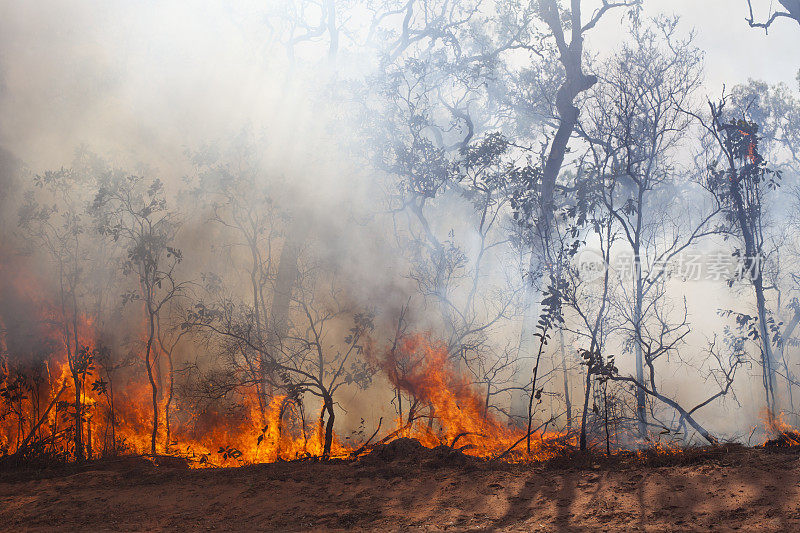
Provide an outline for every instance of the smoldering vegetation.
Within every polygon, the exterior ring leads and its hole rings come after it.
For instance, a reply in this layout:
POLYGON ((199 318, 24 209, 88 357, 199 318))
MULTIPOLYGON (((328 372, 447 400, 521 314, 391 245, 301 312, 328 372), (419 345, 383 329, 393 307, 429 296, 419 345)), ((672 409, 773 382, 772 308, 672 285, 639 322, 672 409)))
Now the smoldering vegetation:
POLYGON ((551 458, 571 449, 613 451, 733 442, 797 444, 797 327, 800 322, 797 224, 800 207, 800 83, 731 79, 724 87, 708 81, 716 66, 706 61, 690 24, 639 1, 301 0, 226 6, 204 1, 189 9, 176 3, 7 6, 0 28, 0 107, 4 116, 0 131, 0 453, 7 461, 73 461, 130 453, 181 457, 195 466, 360 456, 405 437, 441 452, 515 461, 551 458), (622 28, 620 38, 608 38, 609 28, 622 28))

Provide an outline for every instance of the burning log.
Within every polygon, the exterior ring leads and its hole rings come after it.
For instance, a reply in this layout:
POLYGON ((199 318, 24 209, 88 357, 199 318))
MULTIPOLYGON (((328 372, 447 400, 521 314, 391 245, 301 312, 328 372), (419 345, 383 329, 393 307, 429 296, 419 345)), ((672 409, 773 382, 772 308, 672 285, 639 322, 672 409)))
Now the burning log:
POLYGON ((17 452, 24 451, 33 438, 37 431, 48 418, 50 413, 59 400, 61 396, 68 386, 65 380, 61 387, 52 400, 39 420, 31 429, 26 437, 19 446, 17 452))
POLYGON ((449 446, 441 445, 431 448, 425 446, 417 439, 406 437, 401 437, 388 443, 375 446, 372 451, 362 459, 369 462, 396 463, 406 463, 421 464, 429 467, 460 466, 479 460, 449 446))

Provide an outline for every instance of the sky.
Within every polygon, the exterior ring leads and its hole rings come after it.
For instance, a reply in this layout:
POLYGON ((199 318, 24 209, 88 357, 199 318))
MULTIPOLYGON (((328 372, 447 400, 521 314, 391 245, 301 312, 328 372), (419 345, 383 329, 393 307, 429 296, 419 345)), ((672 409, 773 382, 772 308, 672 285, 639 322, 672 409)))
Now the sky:
MULTIPOLYGON (((129 155, 166 160, 181 158, 182 154, 173 147, 230 134, 246 121, 273 123, 275 113, 296 117, 303 107, 302 94, 286 92, 276 83, 281 74, 265 71, 258 41, 261 30, 254 16, 242 32, 242 4, 237 4, 238 21, 224 2, 202 1, 188 3, 177 0, 126 2, 119 0, 89 0, 78 3, 62 0, 38 0, 34 2, 0 0, 0 135, 0 144, 34 166, 46 168, 68 163, 75 144, 86 143, 103 152, 140 152, 129 155)), ((695 27, 697 46, 706 52, 706 93, 713 98, 719 96, 724 83, 730 87, 751 77, 772 83, 783 82, 795 87, 800 63, 800 25, 788 19, 778 19, 768 34, 748 26, 746 0, 644 0, 645 14, 672 13, 681 15, 685 32, 695 27)), ((606 17, 587 39, 588 49, 609 50, 621 39, 620 9, 606 17)), ((759 19, 766 18, 772 0, 753 0, 759 19)))
MULTIPOLYGON (((706 88, 716 95, 725 83, 729 86, 746 81, 748 78, 761 79, 770 83, 784 82, 796 87, 796 76, 800 67, 800 24, 785 18, 779 19, 770 27, 768 35, 761 29, 750 28, 745 19, 748 13, 746 0, 644 0, 645 14, 670 13, 680 15, 683 27, 696 29, 696 45, 706 52, 706 88)), ((752 0, 757 20, 767 19, 771 0, 752 0)), ((605 33, 613 33, 614 29, 610 24, 602 28, 605 33)))

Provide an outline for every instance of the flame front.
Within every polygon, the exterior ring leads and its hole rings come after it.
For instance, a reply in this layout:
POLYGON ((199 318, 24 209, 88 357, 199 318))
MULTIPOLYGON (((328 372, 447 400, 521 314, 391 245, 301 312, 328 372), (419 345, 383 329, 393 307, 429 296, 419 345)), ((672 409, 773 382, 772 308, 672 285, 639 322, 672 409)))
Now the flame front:
MULTIPOLYGON (((136 365, 123 385, 112 380, 100 357, 98 334, 92 317, 80 316, 73 320, 62 309, 43 298, 36 298, 35 283, 20 276, 15 288, 29 300, 39 313, 38 345, 44 347, 44 375, 37 375, 23 365, 10 364, 6 325, 0 323, 0 384, 6 404, 11 406, 0 421, 0 455, 31 450, 68 457, 75 456, 76 442, 85 448, 83 455, 88 458, 126 453, 149 454, 153 414, 150 385, 142 377, 143 355, 135 354, 136 365), (95 355, 86 368, 79 367, 78 353, 95 355), (81 411, 80 424, 76 423, 76 410, 81 411), (81 439, 75 439, 78 425, 81 439)), ((396 427, 387 429, 370 444, 383 443, 399 437, 415 438, 428 447, 445 445, 477 457, 503 456, 512 460, 549 458, 568 442, 558 433, 533 434, 531 455, 525 454, 527 431, 501 423, 488 409, 488 403, 458 370, 444 345, 421 333, 403 339, 397 347, 372 360, 393 387, 406 396, 410 407, 399 415, 396 427)), ((259 405, 256 388, 241 392, 236 411, 211 408, 194 411, 181 403, 167 408, 169 399, 161 387, 158 399, 158 453, 186 458, 192 466, 227 466, 322 456, 325 434, 320 418, 304 413, 300 400, 274 393, 263 410, 259 405), (170 433, 166 434, 168 410, 170 433)), ((331 457, 347 457, 370 449, 362 443, 345 443, 334 434, 331 457)), ((163 364, 164 355, 155 350, 155 364, 163 364)))
POLYGON ((398 435, 417 439, 427 447, 445 445, 479 457, 495 457, 504 453, 511 458, 540 460, 549 458, 558 452, 567 442, 565 436, 558 433, 544 433, 532 432, 530 436, 534 443, 531 449, 531 456, 521 453, 526 446, 520 446, 528 437, 527 431, 515 426, 504 425, 489 412, 489 404, 455 368, 452 357, 444 344, 431 339, 430 335, 418 334, 404 339, 397 348, 389 351, 380 363, 385 374, 397 389, 404 392, 412 398, 412 406, 406 418, 398 420, 398 435))

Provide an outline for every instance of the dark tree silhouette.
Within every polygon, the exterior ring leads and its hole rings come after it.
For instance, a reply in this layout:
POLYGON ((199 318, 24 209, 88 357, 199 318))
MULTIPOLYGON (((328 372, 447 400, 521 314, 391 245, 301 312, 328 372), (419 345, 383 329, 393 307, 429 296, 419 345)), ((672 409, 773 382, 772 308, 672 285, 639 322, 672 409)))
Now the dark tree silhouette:
MULTIPOLYGON (((746 19, 751 27, 762 28, 767 31, 772 24, 777 20, 781 18, 788 18, 793 20, 800 24, 800 0, 778 0, 779 4, 786 10, 784 11, 777 10, 770 13, 765 21, 761 22, 756 22, 754 14, 752 0, 747 0, 748 3, 749 15, 746 19)), ((772 6, 771 2, 770 7, 772 6)))

